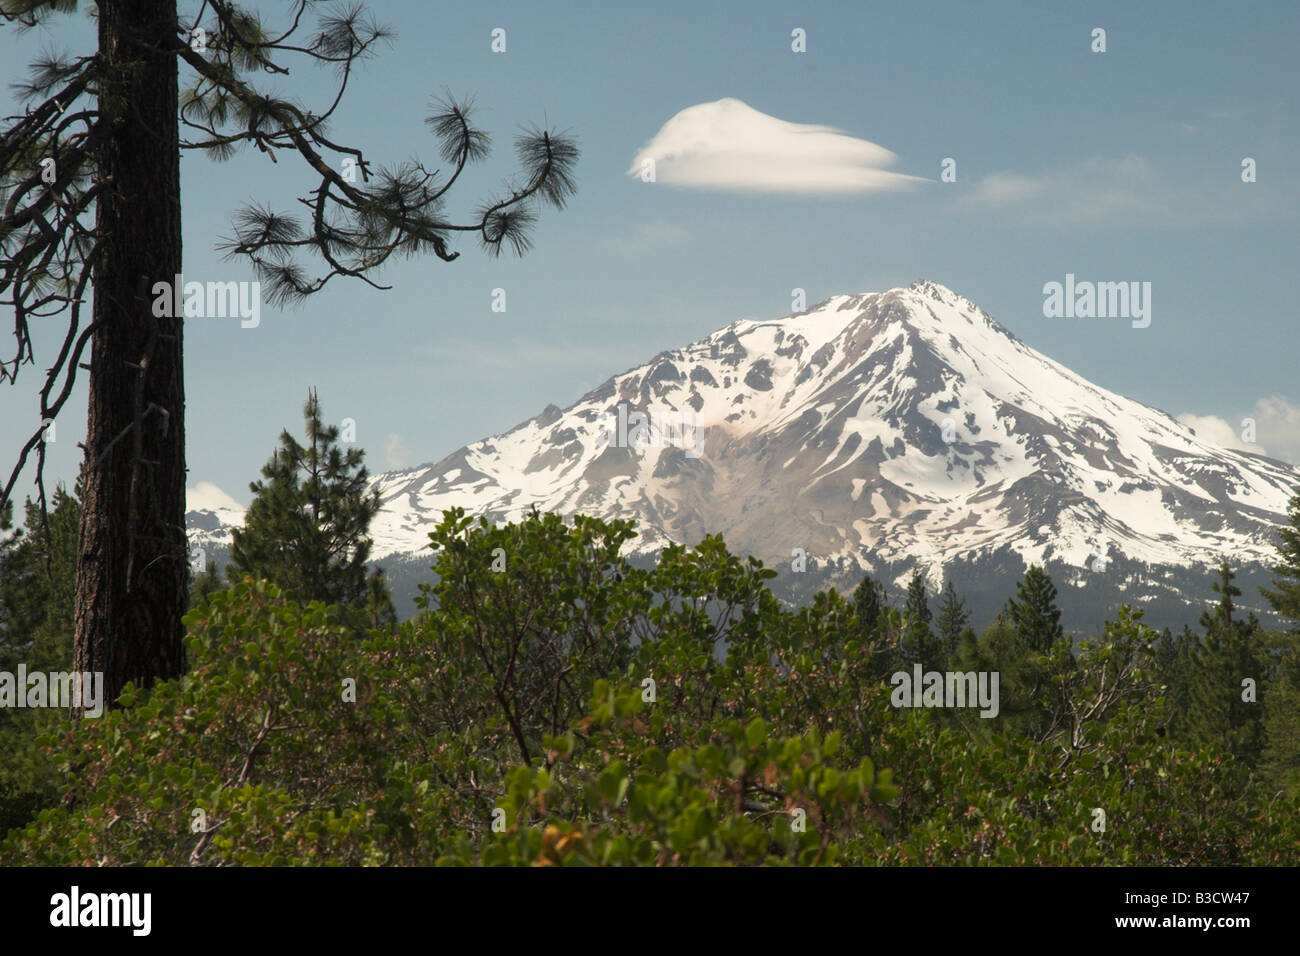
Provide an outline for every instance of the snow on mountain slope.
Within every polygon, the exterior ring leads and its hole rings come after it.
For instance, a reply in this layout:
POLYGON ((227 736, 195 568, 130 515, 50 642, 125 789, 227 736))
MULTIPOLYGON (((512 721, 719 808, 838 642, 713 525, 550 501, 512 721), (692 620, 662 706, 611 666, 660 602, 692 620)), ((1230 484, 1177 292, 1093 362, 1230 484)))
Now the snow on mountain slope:
POLYGON ((231 541, 230 528, 243 526, 245 509, 238 502, 216 485, 209 482, 201 482, 186 490, 186 523, 191 550, 229 547, 231 541))
MULTIPOLYGON (((920 281, 903 290, 833 297, 802 314, 767 321, 743 320, 612 378, 564 411, 552 405, 507 433, 462 448, 438 463, 376 476, 384 508, 373 524, 374 558, 422 553, 443 509, 456 505, 495 521, 518 520, 532 508, 638 520, 637 552, 653 552, 670 540, 693 544, 708 532, 721 532, 731 548, 777 564, 802 547, 811 558, 844 561, 863 568, 904 561, 935 567, 953 558, 1013 552, 1026 561, 1060 561, 1083 568, 1100 556, 1179 566, 1273 560, 1272 541, 1300 475, 1282 462, 1213 445, 1169 415, 1100 388, 1024 344, 975 305, 934 282, 920 281)), ((242 523, 243 508, 213 485, 190 490, 187 519, 192 547, 228 547, 230 527, 242 523)))
POLYGON ((1028 561, 1057 560, 1081 566, 1101 555, 1174 565, 1272 559, 1272 537, 1300 475, 1282 462, 1209 444, 1166 413, 1100 388, 1029 347, 968 300, 931 281, 879 293, 835 296, 800 315, 765 321, 744 320, 612 378, 564 411, 553 405, 506 433, 463 447, 437 463, 375 477, 385 507, 372 526, 375 557, 422 552, 442 509, 456 505, 495 521, 518 520, 532 508, 638 520, 637 551, 652 552, 671 539, 693 545, 706 533, 721 532, 732 551, 754 553, 769 563, 787 561, 797 546, 814 559, 846 559, 862 567, 908 558, 926 564, 1009 549, 1028 561))

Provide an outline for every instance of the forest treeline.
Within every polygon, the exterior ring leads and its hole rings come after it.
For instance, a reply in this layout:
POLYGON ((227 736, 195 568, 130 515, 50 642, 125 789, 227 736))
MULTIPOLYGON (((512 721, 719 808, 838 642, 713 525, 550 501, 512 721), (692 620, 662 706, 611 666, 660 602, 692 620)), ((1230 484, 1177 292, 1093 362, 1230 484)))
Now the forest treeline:
MULTIPOLYGON (((187 674, 146 689, 129 687, 102 718, 75 721, 55 709, 0 710, 0 860, 9 864, 706 864, 1290 864, 1300 859, 1300 654, 1300 494, 1281 533, 1273 607, 1297 628, 1271 632, 1236 607, 1232 570, 1225 564, 1208 586, 1200 628, 1159 632, 1126 606, 1092 639, 1075 644, 1064 632, 1050 575, 1031 566, 995 622, 977 633, 952 585, 932 595, 918 573, 896 607, 869 576, 848 599, 831 590, 792 610, 766 588, 773 572, 709 536, 695 548, 668 547, 654 567, 637 568, 621 556, 634 524, 537 513, 499 527, 451 509, 430 536, 434 571, 411 621, 396 623, 380 577, 361 570, 369 510, 358 455, 341 455, 312 398, 305 444, 285 436, 264 473, 230 567, 196 576, 186 623, 187 674), (999 713, 990 719, 972 707, 900 706, 894 675, 922 671, 999 673, 999 713)), ((0 545, 0 670, 69 668, 78 496, 61 489, 45 527, 36 511, 0 545)))

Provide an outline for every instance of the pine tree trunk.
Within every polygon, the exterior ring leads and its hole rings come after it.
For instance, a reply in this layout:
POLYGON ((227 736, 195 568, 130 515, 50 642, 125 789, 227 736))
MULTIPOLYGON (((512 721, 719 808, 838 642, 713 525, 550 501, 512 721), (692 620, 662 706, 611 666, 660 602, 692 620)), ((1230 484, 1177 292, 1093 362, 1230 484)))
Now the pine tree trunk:
POLYGON ((127 681, 143 686, 183 673, 182 624, 188 567, 184 521, 185 466, 182 318, 154 318, 152 306, 154 282, 171 282, 181 271, 181 227, 176 56, 165 51, 177 34, 176 0, 98 0, 100 50, 111 76, 100 93, 100 115, 112 125, 99 154, 99 177, 108 185, 96 204, 101 246, 93 277, 95 331, 92 340, 85 480, 75 607, 75 669, 104 672, 105 704, 112 704, 127 681))

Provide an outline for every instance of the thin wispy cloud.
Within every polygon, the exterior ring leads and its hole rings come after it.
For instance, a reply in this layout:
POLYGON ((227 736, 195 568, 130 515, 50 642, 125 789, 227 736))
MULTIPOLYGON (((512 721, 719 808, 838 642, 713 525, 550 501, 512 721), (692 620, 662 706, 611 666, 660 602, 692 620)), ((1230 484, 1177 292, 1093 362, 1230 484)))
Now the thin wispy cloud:
POLYGON ((389 433, 385 448, 385 458, 389 469, 401 469, 407 467, 411 458, 410 451, 404 439, 397 433, 389 433))
POLYGON ((1118 159, 1095 157, 1073 167, 1036 176, 1010 172, 995 173, 978 180, 961 201, 963 205, 983 209, 1009 209, 1034 219, 1055 223, 1106 222, 1117 217, 1143 215, 1159 211, 1163 194, 1168 190, 1148 161, 1139 156, 1131 155, 1118 159))
POLYGON ((898 158, 886 148, 831 127, 794 123, 762 113, 737 99, 727 98, 686 108, 670 119, 634 158, 627 174, 640 177, 652 162, 655 182, 672 186, 759 193, 827 194, 876 192, 902 189, 928 180, 887 170, 898 158))
POLYGON ((497 348, 485 350, 477 343, 469 342, 417 347, 416 352, 429 357, 450 362, 460 371, 472 373, 522 371, 535 372, 541 369, 568 368, 582 368, 609 371, 626 367, 628 350, 626 343, 614 343, 607 345, 587 345, 556 342, 540 342, 515 339, 501 342, 497 348))
POLYGON ((1007 171, 994 173, 979 179, 957 200, 957 206, 971 212, 1003 214, 1025 224, 1044 227, 1108 226, 1219 226, 1294 217, 1300 193, 1288 183, 1269 187, 1242 183, 1238 167, 1224 167, 1221 176, 1211 182, 1178 180, 1170 171, 1139 155, 1119 157, 1093 157, 1070 167, 1038 175, 1007 171))
POLYGON ((692 234, 685 228, 668 223, 654 222, 639 225, 620 235, 612 237, 608 243, 609 247, 619 255, 630 258, 635 258, 654 253, 683 243, 690 239, 692 234))

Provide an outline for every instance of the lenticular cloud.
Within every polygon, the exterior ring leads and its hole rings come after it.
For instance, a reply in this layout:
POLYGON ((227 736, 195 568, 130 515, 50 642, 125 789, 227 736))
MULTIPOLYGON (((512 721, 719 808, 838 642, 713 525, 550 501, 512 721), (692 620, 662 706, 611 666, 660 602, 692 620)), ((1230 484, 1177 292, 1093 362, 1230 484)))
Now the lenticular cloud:
POLYGON ((652 159, 656 182, 677 186, 752 192, 795 193, 845 193, 896 190, 927 179, 887 171, 897 156, 880 146, 830 127, 793 123, 764 114, 731 97, 686 108, 670 119, 634 158, 628 174, 640 177, 652 159))

